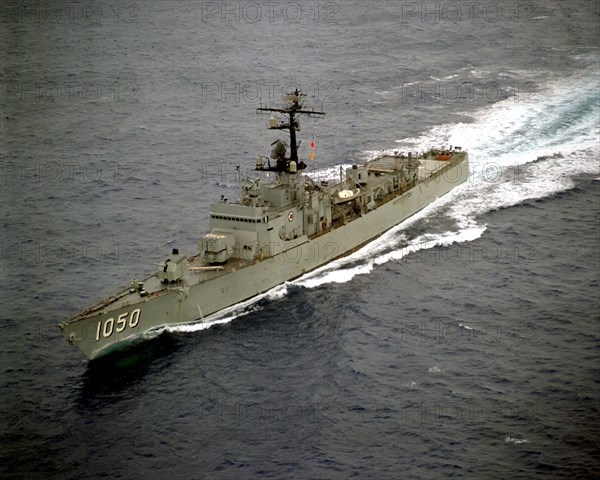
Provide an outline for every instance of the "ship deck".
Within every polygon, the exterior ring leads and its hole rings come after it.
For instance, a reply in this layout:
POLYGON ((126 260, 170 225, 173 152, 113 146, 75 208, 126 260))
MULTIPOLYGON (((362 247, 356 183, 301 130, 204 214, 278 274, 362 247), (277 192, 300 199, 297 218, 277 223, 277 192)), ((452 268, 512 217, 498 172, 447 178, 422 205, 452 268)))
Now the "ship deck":
POLYGON ((446 161, 440 161, 433 159, 420 159, 421 164, 418 168, 418 181, 424 180, 438 171, 444 168, 450 162, 446 161))
MULTIPOLYGON (((106 298, 85 310, 70 321, 74 321, 104 310, 114 310, 138 304, 148 299, 179 291, 183 288, 202 283, 245 267, 260 260, 249 260, 233 258, 216 268, 205 262, 197 255, 189 258, 189 270, 179 282, 168 284, 162 283, 158 277, 154 275, 143 280, 143 295, 140 288, 133 284, 106 298)), ((388 156, 383 156, 366 164, 367 169, 373 171, 376 175, 369 175, 367 183, 360 185, 361 194, 370 191, 375 191, 389 179, 385 173, 395 171, 399 166, 398 157, 388 156)), ((420 163, 417 173, 417 184, 442 171, 447 166, 461 160, 465 154, 461 152, 453 156, 452 160, 437 160, 433 157, 415 157, 420 163)), ((367 212, 354 212, 347 207, 348 211, 343 213, 342 217, 325 231, 319 232, 310 238, 314 238, 351 221, 367 212)), ((378 204, 383 204, 403 193, 399 191, 388 193, 378 200, 378 204)), ((348 182, 343 182, 329 187, 331 191, 348 186, 348 182)), ((342 204, 336 208, 342 209, 346 206, 342 204)))

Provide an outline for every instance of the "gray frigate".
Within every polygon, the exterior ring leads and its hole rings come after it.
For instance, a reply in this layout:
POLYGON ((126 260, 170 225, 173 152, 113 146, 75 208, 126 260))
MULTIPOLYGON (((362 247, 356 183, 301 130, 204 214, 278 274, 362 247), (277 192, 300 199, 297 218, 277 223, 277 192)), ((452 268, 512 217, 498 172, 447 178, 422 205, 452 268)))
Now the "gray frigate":
POLYGON ((303 172, 308 166, 299 159, 296 133, 300 130, 299 117, 324 117, 325 113, 303 106, 303 93, 297 90, 285 97, 284 108, 259 107, 256 112, 269 114, 268 129, 289 132, 289 143, 279 139, 273 142, 270 156, 256 156, 255 171, 271 173, 266 178, 240 178, 240 199, 232 203, 224 199, 210 204, 210 231, 198 239, 198 253, 188 256, 175 249, 159 264, 155 275, 132 283, 59 325, 68 343, 77 346, 91 360, 143 338, 147 333, 165 326, 202 322, 226 308, 265 292, 280 284, 297 278, 337 258, 350 254, 450 191, 468 178, 468 154, 459 147, 434 149, 420 153, 386 153, 361 165, 353 164, 344 170, 339 181, 316 181, 303 172))

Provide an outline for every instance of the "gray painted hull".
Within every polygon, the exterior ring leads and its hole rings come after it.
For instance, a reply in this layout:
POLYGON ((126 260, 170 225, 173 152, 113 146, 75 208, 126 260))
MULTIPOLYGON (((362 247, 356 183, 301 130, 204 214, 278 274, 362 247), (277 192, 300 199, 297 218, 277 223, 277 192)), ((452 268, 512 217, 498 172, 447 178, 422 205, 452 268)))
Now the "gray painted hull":
POLYGON ((287 281, 294 279, 339 257, 349 254, 422 209, 466 180, 468 176, 468 157, 459 163, 452 164, 424 180, 400 196, 343 226, 311 239, 304 236, 289 242, 284 251, 274 256, 245 266, 237 270, 198 283, 183 281, 178 287, 148 295, 134 303, 106 311, 101 310, 79 316, 60 325, 69 342, 79 347, 89 359, 94 359, 126 344, 143 337, 146 332, 164 326, 198 322, 210 315, 269 290, 287 281))

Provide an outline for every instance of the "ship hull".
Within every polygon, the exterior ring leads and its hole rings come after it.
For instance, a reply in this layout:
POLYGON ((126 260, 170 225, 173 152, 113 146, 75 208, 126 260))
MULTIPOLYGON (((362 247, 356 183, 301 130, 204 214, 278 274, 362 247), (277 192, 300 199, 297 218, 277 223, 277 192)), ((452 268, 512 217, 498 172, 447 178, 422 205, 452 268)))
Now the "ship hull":
POLYGON ((311 239, 305 236, 288 242, 281 253, 204 282, 179 287, 158 295, 150 295, 138 302, 112 311, 102 311, 64 323, 61 327, 69 342, 78 346, 89 359, 97 358, 123 345, 141 338, 149 331, 165 326, 197 322, 221 310, 265 292, 282 283, 292 280, 337 258, 349 254, 416 213, 466 180, 468 176, 468 161, 466 157, 463 161, 450 165, 429 177, 401 195, 352 221, 345 225, 311 239))

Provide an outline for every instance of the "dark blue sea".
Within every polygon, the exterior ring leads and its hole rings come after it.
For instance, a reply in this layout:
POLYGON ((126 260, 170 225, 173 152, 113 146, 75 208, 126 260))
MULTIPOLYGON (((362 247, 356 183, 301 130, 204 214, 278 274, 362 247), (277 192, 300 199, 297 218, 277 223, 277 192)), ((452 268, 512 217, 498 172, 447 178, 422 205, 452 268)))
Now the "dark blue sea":
POLYGON ((600 479, 600 135, 599 78, 600 16, 598 3, 586 0, 502 1, 200 1, 118 0, 47 2, 5 0, 0 11, 0 477, 8 479, 390 479, 600 479), (135 278, 145 278, 174 247, 195 254, 197 239, 208 230, 208 204, 222 197, 237 198, 237 171, 252 176, 256 154, 268 155, 274 138, 256 107, 283 104, 282 95, 297 86, 303 90, 308 105, 326 111, 326 118, 302 122, 300 156, 307 160, 315 134, 315 160, 307 163, 314 178, 335 178, 340 167, 367 160, 383 152, 451 145, 468 149, 471 163, 468 181, 360 251, 231 310, 205 324, 168 328, 119 353, 90 363, 62 337, 57 325, 135 278))

